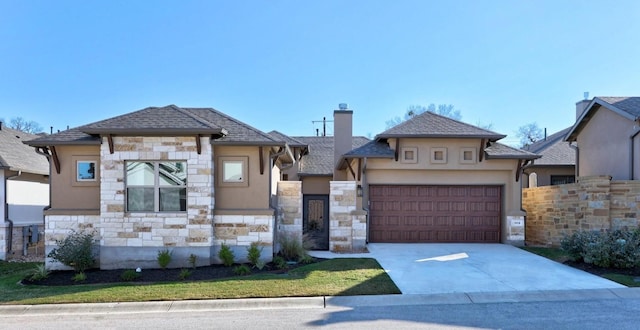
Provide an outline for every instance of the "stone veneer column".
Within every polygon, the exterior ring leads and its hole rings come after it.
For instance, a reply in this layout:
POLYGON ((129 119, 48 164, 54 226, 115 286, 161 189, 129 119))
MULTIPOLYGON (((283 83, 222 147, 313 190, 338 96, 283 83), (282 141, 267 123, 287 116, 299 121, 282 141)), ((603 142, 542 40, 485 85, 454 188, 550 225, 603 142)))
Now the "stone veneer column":
POLYGON ((332 252, 362 252, 365 250, 366 238, 366 212, 357 210, 356 197, 356 191, 357 183, 354 181, 330 181, 330 210, 329 247, 332 252))
POLYGON ((278 209, 277 214, 277 226, 275 247, 274 248, 276 252, 279 251, 278 235, 297 235, 301 240, 303 235, 303 206, 302 181, 279 181, 277 187, 277 205, 278 209))
POLYGON ((208 264, 210 259, 210 247, 213 243, 212 212, 214 205, 213 182, 213 153, 209 138, 205 137, 201 138, 201 154, 197 153, 195 137, 113 137, 115 153, 111 154, 105 137, 101 146, 101 181, 100 266, 105 269, 140 267, 153 268, 158 267, 156 260, 158 250, 168 249, 173 251, 173 260, 169 267, 179 267, 188 266, 188 258, 190 254, 196 255, 198 265, 208 264), (187 161, 187 212, 159 213, 125 212, 125 161, 187 161))

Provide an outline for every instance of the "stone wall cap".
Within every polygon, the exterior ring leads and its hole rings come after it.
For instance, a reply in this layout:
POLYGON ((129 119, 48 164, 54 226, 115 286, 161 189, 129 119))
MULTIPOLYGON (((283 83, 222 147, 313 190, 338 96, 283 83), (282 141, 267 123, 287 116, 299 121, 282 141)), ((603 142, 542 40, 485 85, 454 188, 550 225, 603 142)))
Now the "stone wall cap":
POLYGON ((363 210, 354 210, 350 212, 350 215, 367 215, 368 213, 367 211, 363 210))

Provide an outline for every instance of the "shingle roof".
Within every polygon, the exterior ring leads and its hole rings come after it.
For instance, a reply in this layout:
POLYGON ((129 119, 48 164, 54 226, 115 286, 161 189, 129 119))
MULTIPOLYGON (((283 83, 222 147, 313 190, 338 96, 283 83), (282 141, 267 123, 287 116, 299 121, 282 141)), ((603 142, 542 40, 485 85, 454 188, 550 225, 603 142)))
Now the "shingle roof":
POLYGON ((100 144, 98 134, 158 135, 187 135, 198 134, 218 136, 226 135, 214 141, 217 143, 279 145, 283 144, 263 132, 211 108, 181 108, 174 105, 160 107, 151 107, 53 134, 37 138, 28 142, 29 145, 38 146, 44 146, 66 144, 100 144))
MULTIPOLYGON (((299 176, 307 176, 320 175, 324 176, 333 174, 334 168, 334 136, 312 137, 307 136, 305 137, 293 137, 294 139, 306 144, 309 146, 309 154, 304 156, 300 161, 298 173, 299 176)), ((371 141, 365 137, 357 136, 352 137, 352 144, 353 148, 357 148, 371 141)))
POLYGON ((568 142, 564 141, 565 135, 571 130, 571 126, 549 136, 544 140, 538 141, 525 148, 526 151, 532 152, 541 155, 542 157, 534 162, 531 166, 538 166, 542 165, 546 166, 563 165, 575 165, 575 151, 568 142))
POLYGON ((496 142, 491 142, 489 147, 485 148, 485 152, 487 156, 486 159, 527 159, 531 160, 540 158, 541 156, 527 151, 515 148, 496 142))
POLYGON ((294 138, 275 130, 272 131, 268 133, 274 140, 285 142, 290 146, 293 147, 307 147, 308 145, 294 138))
POLYGON ((45 175, 49 175, 49 164, 45 156, 40 155, 36 153, 35 149, 24 144, 23 141, 35 138, 38 135, 35 135, 12 129, 2 125, 0 132, 0 168, 5 168, 14 171, 21 171, 27 173, 31 173, 45 175))
POLYGON ((377 135, 375 139, 395 138, 400 137, 418 137, 441 138, 485 138, 495 141, 503 138, 506 136, 459 121, 427 111, 395 126, 377 135))
POLYGON ((382 140, 380 141, 370 141, 358 148, 353 149, 344 155, 344 157, 349 158, 362 158, 366 157, 377 158, 394 158, 395 154, 386 141, 382 140))
POLYGON ((623 117, 631 121, 634 121, 640 117, 640 97, 594 97, 592 101, 587 106, 574 125, 567 134, 565 140, 568 141, 576 141, 577 136, 582 129, 593 115, 603 106, 623 117))

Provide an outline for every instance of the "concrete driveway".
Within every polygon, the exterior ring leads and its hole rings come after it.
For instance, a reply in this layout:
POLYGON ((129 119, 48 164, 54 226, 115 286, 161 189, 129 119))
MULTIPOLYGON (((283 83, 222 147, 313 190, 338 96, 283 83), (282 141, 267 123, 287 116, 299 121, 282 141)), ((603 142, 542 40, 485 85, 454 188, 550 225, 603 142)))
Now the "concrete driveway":
POLYGON ((625 288, 622 285, 550 260, 509 245, 494 244, 395 244, 371 243, 367 245, 370 253, 345 255, 326 252, 314 251, 312 255, 325 258, 346 257, 371 257, 376 259, 387 272, 403 294, 417 294, 526 291, 625 288))

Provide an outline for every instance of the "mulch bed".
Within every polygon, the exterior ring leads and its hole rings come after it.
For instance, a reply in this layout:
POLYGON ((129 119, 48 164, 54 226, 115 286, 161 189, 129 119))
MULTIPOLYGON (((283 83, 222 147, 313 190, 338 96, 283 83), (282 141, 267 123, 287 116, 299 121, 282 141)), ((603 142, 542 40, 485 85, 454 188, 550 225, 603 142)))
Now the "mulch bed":
MULTIPOLYGON (((169 282, 192 281, 198 281, 222 279, 237 276, 234 272, 234 268, 239 265, 228 267, 221 265, 211 265, 194 268, 187 268, 191 273, 186 279, 180 280, 180 274, 183 268, 173 269, 142 269, 138 279, 131 281, 124 281, 121 277, 125 270, 124 269, 110 270, 105 270, 93 269, 85 271, 86 276, 86 280, 79 282, 73 281, 74 271, 52 271, 46 279, 35 281, 23 279, 21 284, 28 285, 57 286, 62 285, 96 284, 119 283, 146 283, 169 282)), ((300 263, 288 265, 288 269, 279 269, 272 263, 267 263, 263 269, 251 268, 251 275, 258 274, 281 274, 285 275, 291 270, 305 265, 300 263)), ((319 262, 325 260, 320 258, 313 258, 313 263, 319 262)))

